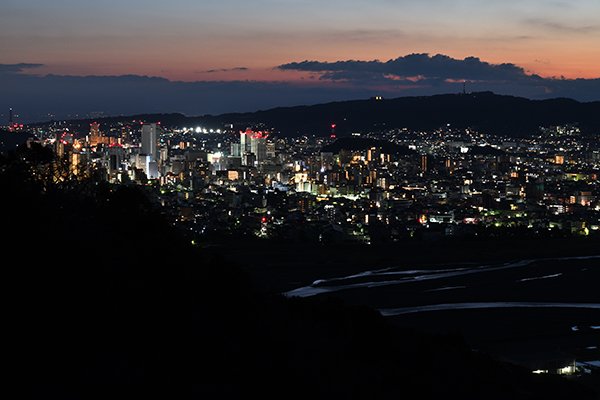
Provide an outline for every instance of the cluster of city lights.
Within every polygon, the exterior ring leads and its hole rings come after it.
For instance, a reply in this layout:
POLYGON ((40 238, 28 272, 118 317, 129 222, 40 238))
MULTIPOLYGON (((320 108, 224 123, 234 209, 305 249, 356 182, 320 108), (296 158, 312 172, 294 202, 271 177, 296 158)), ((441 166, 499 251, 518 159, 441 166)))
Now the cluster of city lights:
POLYGON ((195 133, 200 134, 200 133, 204 134, 215 133, 219 134, 222 133, 222 129, 210 129, 198 126, 194 127, 185 127, 181 130, 185 133, 195 133))

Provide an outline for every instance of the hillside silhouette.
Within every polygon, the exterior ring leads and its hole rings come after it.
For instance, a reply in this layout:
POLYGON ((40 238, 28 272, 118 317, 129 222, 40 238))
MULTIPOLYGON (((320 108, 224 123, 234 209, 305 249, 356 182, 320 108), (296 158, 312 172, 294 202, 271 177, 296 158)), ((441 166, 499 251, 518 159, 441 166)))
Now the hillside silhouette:
POLYGON ((260 123, 272 128, 282 136, 316 135, 329 136, 331 123, 335 123, 338 135, 348 135, 352 132, 385 129, 397 129, 430 130, 449 125, 455 128, 472 128, 486 133, 513 136, 525 136, 537 133, 540 126, 550 126, 576 124, 585 132, 596 133, 600 130, 600 102, 579 102, 571 99, 559 98, 544 100, 535 100, 486 92, 412 97, 404 97, 380 100, 371 99, 336 102, 306 106, 284 107, 245 113, 234 113, 188 117, 181 114, 147 114, 128 117, 112 117, 99 119, 104 122, 128 121, 133 118, 152 122, 159 121, 168 126, 197 126, 221 127, 225 124, 233 124, 241 129, 260 123))

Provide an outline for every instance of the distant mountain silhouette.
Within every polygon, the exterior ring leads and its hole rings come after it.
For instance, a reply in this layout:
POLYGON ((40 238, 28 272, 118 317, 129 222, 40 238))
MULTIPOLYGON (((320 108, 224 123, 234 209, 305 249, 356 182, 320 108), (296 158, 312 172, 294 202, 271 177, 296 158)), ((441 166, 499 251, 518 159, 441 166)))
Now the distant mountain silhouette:
POLYGON ((457 128, 465 128, 469 127, 490 133, 517 136, 537 133, 539 126, 546 126, 577 123, 583 130, 600 130, 600 102, 582 103, 570 99, 532 100, 510 96, 497 95, 490 92, 468 94, 453 94, 422 97, 407 97, 385 100, 361 100, 329 103, 311 106, 279 108, 252 113, 220 115, 206 120, 235 123, 239 124, 261 122, 274 127, 286 136, 294 136, 300 134, 311 134, 324 135, 328 133, 331 123, 335 123, 337 133, 343 135, 354 131, 369 130, 375 128, 405 128, 421 130, 434 129, 448 124, 457 128))
MULTIPOLYGON (((525 136, 537 132, 540 126, 578 124, 585 132, 596 132, 600 130, 600 102, 583 103, 571 99, 561 98, 542 100, 534 100, 518 97, 495 94, 491 92, 479 92, 468 94, 453 94, 376 100, 372 99, 337 102, 308 106, 282 107, 254 112, 188 117, 181 114, 158 114, 136 115, 138 119, 148 121, 161 121, 164 125, 221 127, 225 124, 233 124, 241 129, 260 123, 273 128, 279 135, 291 137, 303 135, 329 135, 332 123, 336 123, 336 133, 340 136, 348 135, 352 132, 379 129, 406 128, 418 130, 428 130, 449 125, 458 128, 472 128, 488 133, 512 136, 525 136)), ((101 121, 129 121, 132 117, 101 118, 101 121)))

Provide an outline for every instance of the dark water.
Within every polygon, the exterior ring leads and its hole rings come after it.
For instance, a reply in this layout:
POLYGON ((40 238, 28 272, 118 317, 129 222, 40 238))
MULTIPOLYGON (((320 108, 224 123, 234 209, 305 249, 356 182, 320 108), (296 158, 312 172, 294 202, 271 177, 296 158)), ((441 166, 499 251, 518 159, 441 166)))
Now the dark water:
POLYGON ((311 285, 289 291, 285 295, 304 297, 329 295, 339 297, 352 304, 365 304, 378 309, 396 325, 437 334, 459 334, 473 347, 505 360, 525 365, 534 369, 552 365, 600 360, 600 256, 586 257, 570 257, 547 259, 521 260, 499 264, 438 266, 425 269, 405 267, 383 269, 316 281, 311 285))

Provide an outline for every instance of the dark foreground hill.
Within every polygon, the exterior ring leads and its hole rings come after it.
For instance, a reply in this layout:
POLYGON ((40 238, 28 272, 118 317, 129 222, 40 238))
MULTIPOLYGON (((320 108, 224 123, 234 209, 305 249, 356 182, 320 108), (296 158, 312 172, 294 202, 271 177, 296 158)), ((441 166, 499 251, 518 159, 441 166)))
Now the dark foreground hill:
POLYGON ((139 187, 113 186, 94 181, 54 183, 33 178, 31 168, 48 167, 53 155, 35 146, 30 151, 20 147, 18 154, 0 158, 1 205, 3 212, 3 275, 6 313, 3 322, 9 370, 7 380, 17 384, 23 397, 44 399, 133 398, 247 398, 256 394, 262 398, 388 398, 533 399, 594 398, 594 393, 579 384, 552 376, 537 376, 515 366, 499 363, 484 355, 470 351, 458 337, 435 337, 393 328, 374 310, 347 306, 335 300, 289 300, 256 292, 236 266, 226 264, 219 253, 208 253, 189 244, 185 237, 166 223, 148 193, 139 187))
MULTIPOLYGON (((488 133, 515 136, 529 135, 537 132, 540 126, 548 126, 570 124, 578 124, 585 132, 600 133, 600 102, 582 103, 574 100, 562 98, 543 100, 531 100, 514 96, 498 95, 488 92, 468 94, 452 94, 416 97, 405 97, 381 100, 361 100, 334 102, 309 106, 284 107, 247 113, 235 113, 212 116, 187 117, 180 114, 153 114, 136 116, 137 119, 149 121, 161 121, 166 125, 186 126, 205 125, 212 127, 221 127, 225 124, 233 124, 242 129, 255 124, 262 123, 273 128, 283 136, 316 135, 329 135, 331 123, 335 123, 338 135, 345 135, 351 132, 375 129, 404 128, 419 130, 429 130, 448 125, 458 128, 473 128, 488 133)), ((101 121, 128 121, 133 117, 116 117, 103 119, 101 121)))

